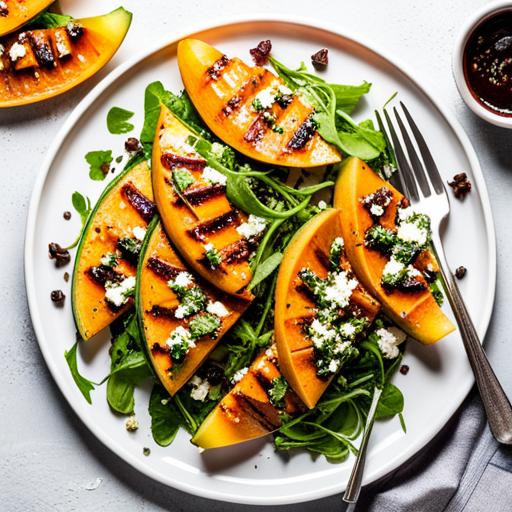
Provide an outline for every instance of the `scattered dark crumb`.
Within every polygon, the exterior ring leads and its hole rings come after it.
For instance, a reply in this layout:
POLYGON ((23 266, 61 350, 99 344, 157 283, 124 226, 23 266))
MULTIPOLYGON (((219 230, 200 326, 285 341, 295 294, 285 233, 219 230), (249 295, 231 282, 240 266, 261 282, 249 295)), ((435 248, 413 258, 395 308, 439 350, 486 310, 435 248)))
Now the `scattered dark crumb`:
POLYGON ((471 184, 467 177, 466 173, 461 173, 454 176, 452 182, 448 182, 449 186, 452 187, 456 198, 460 199, 464 199, 467 194, 471 191, 471 184))
POLYGON ((148 447, 144 447, 143 450, 143 455, 145 456, 149 456, 151 452, 149 448, 148 447))
POLYGON ((117 162, 115 163, 120 163, 122 161, 123 157, 122 155, 120 156, 118 156, 115 161, 117 162))
POLYGON ((93 308, 93 312, 95 312, 95 314, 98 310, 98 308, 93 308))
POLYGON ((68 250, 62 248, 59 244, 55 243, 49 243, 49 259, 56 259, 56 266, 59 267, 66 265, 70 260, 70 255, 68 250))
POLYGON ((138 139, 134 137, 130 137, 125 143, 125 149, 126 151, 131 153, 135 153, 141 150, 142 146, 138 139))
POLYGON ((269 60, 269 56, 272 48, 271 40, 267 40, 265 41, 261 41, 256 48, 251 49, 250 53, 256 65, 261 66, 268 64, 269 60))
POLYGON ((68 282, 70 277, 69 273, 67 272, 64 273, 64 278, 65 282, 68 282))
POLYGON ((289 309, 291 305, 292 304, 286 304, 286 308, 289 309))
POLYGON ((115 172, 115 168, 112 168, 111 171, 111 173, 114 173, 115 172))
POLYGON ((407 315, 405 311, 402 311, 400 315, 401 315, 402 318, 405 318, 407 315))
POLYGON ((407 375, 407 374, 409 371, 409 366, 407 365, 401 365, 401 366, 399 370, 403 375, 407 375))
POLYGON ((55 290, 51 292, 51 299, 56 305, 61 306, 62 306, 64 302, 65 296, 61 290, 55 290))
POLYGON ((107 175, 110 169, 110 163, 106 163, 101 166, 101 171, 106 175, 107 175))
POLYGON ((254 468, 257 469, 257 465, 255 465, 254 468))
POLYGON ((311 57, 314 68, 319 71, 325 70, 328 64, 328 49, 324 48, 319 51, 313 55, 311 57))
POLYGON ((95 230, 96 233, 100 233, 101 231, 102 230, 98 227, 96 227, 95 230))
POLYGON ((457 268, 455 272, 455 277, 456 275, 457 279, 462 279, 466 274, 467 270, 465 267, 461 266, 457 268))
POLYGON ((63 218, 66 220, 70 220, 72 215, 71 216, 71 212, 67 211, 66 210, 63 214, 63 218))

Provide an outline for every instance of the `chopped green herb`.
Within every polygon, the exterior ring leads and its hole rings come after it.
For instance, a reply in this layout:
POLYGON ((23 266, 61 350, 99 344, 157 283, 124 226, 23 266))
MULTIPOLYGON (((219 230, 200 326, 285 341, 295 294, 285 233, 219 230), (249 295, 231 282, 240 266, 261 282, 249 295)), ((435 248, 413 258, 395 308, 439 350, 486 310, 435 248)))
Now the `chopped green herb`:
POLYGON ((211 268, 212 269, 216 269, 219 267, 222 262, 222 256, 220 252, 214 247, 212 243, 207 246, 205 246, 206 251, 205 253, 205 257, 209 264, 211 268), (208 247, 211 245, 212 247, 208 247))
POLYGON ((435 300, 439 306, 440 307, 441 307, 444 301, 444 296, 440 288, 439 283, 440 285, 440 281, 439 279, 431 283, 430 282, 429 288, 435 300))
POLYGON ((109 171, 110 167, 110 163, 113 161, 112 152, 111 150, 105 151, 100 150, 98 151, 93 151, 86 154, 85 158, 90 167, 89 177, 93 180, 98 181, 104 180, 109 171))
POLYGON ((133 117, 134 113, 130 111, 117 107, 112 107, 109 111, 107 115, 107 128, 111 134, 124 134, 129 132, 134 129, 134 124, 126 122, 133 117))
POLYGON ((195 316, 190 322, 189 326, 191 333, 193 339, 198 339, 209 334, 214 333, 219 330, 221 325, 221 321, 219 317, 215 315, 211 314, 204 314, 195 316))
POLYGON ((287 390, 289 386, 284 377, 277 377, 272 380, 272 388, 268 391, 270 401, 275 407, 280 408, 284 408, 285 404, 284 400, 287 390))
POLYGON ((108 267, 115 267, 118 263, 118 258, 116 253, 112 253, 108 252, 105 256, 101 258, 101 264, 108 267))
POLYGON ((185 190, 192 185, 195 181, 194 177, 192 176, 191 172, 186 169, 174 169, 173 172, 173 179, 176 186, 180 192, 185 190))
POLYGON ((284 129, 281 127, 276 125, 275 124, 272 128, 273 131, 280 134, 284 133, 284 129))
POLYGON ((378 224, 376 224, 367 230, 365 236, 365 245, 370 248, 386 254, 390 254, 397 241, 396 233, 378 224))
POLYGON ((199 286, 194 286, 190 288, 186 288, 176 285, 171 285, 170 287, 177 295, 180 301, 180 304, 175 313, 178 318, 186 318, 192 315, 206 310, 208 299, 199 286))
POLYGON ((115 159, 116 163, 120 163, 122 161, 123 157, 122 155, 120 156, 119 156, 115 159))
POLYGON ((331 269, 334 270, 339 269, 341 260, 341 257, 343 253, 344 247, 344 242, 343 238, 339 237, 332 241, 330 249, 330 255, 329 262, 330 260, 331 269))
POLYGON ((257 98, 253 101, 252 106, 252 108, 257 112, 259 112, 263 110, 263 107, 260 99, 258 98, 257 98))

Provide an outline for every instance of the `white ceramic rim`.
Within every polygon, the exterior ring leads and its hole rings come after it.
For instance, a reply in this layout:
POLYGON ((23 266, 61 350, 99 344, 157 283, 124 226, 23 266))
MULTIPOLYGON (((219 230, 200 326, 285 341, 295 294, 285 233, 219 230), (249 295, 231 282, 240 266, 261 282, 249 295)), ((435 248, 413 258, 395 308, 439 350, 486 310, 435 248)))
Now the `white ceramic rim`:
MULTIPOLYGON (((486 293, 489 299, 482 310, 480 337, 484 339, 492 314, 496 284, 496 240, 491 206, 480 164, 469 139, 456 117, 435 93, 423 85, 411 67, 370 39, 355 32, 323 21, 291 15, 284 21, 282 14, 268 13, 264 14, 249 14, 220 18, 200 23, 174 33, 118 67, 100 82, 78 105, 63 125, 49 148, 34 186, 28 213, 24 253, 25 279, 29 309, 36 337, 43 337, 43 321, 38 309, 35 290, 35 277, 31 261, 38 210, 45 181, 60 147, 73 127, 106 89, 130 69, 154 53, 182 39, 197 33, 219 27, 224 27, 241 23, 278 21, 282 23, 311 27, 329 32, 353 41, 378 55, 403 72, 433 104, 450 126, 462 147, 474 172, 474 184, 479 189, 484 221, 488 237, 489 260, 491 265, 486 293)), ((258 505, 280 505, 314 500, 340 493, 339 486, 325 488, 303 495, 287 495, 271 498, 259 496, 241 500, 239 495, 220 494, 180 482, 171 483, 161 473, 142 465, 131 452, 120 453, 114 452, 133 467, 155 480, 185 492, 207 498, 231 502, 258 505)), ((395 457, 391 467, 381 468, 365 478, 362 484, 366 485, 381 478, 404 463, 432 440, 460 406, 475 382, 471 374, 467 376, 452 396, 457 405, 435 428, 425 429, 422 436, 417 439, 415 444, 395 457)), ((74 402, 74 397, 63 381, 45 343, 38 343, 51 373, 70 406, 91 431, 107 448, 111 449, 111 439, 96 425, 85 422, 74 402)))
POLYGON ((461 28, 455 40, 452 58, 452 65, 455 81, 460 94, 463 100, 472 111, 481 118, 494 125, 506 128, 512 128, 512 117, 505 117, 491 111, 478 102, 471 92, 466 82, 463 64, 464 51, 466 44, 474 30, 483 22, 499 12, 507 10, 512 10, 512 1, 508 0, 501 0, 485 5, 468 18, 461 28))

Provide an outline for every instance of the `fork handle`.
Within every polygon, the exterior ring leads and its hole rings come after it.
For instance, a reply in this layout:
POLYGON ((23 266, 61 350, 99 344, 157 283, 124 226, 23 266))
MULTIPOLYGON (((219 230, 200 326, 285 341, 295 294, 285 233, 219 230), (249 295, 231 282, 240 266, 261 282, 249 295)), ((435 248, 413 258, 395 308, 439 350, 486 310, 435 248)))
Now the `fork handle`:
POLYGON ((453 274, 449 269, 439 235, 432 233, 432 247, 439 264, 440 270, 446 290, 446 294, 460 330, 464 346, 478 386, 479 391, 484 405, 491 432, 499 443, 512 445, 512 407, 487 358, 473 323, 465 305, 461 294, 453 274))

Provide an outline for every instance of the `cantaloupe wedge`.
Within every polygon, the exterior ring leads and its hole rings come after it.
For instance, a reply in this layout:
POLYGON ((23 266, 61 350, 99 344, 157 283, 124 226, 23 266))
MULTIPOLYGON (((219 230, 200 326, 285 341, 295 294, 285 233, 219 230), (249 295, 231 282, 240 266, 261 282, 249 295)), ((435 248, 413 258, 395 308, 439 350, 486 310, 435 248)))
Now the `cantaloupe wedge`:
POLYGON ((387 182, 382 180, 366 163, 352 156, 344 162, 336 183, 333 205, 341 210, 341 227, 348 258, 357 277, 363 285, 381 304, 386 314, 411 336, 426 345, 434 343, 453 331, 455 327, 438 306, 428 287, 422 291, 407 293, 396 289, 391 291, 383 288, 381 282, 383 270, 390 258, 377 251, 365 247, 364 240, 366 231, 373 225, 373 220, 360 200, 384 187, 392 192, 393 198, 380 222, 386 228, 394 230, 397 206, 404 197, 387 182))
POLYGON ((26 23, 51 4, 55 0, 7 0, 7 2, 4 1, 5 6, 0 12, 0 37, 1 37, 19 28, 26 23))
POLYGON ((210 129, 224 142, 244 154, 256 160, 275 165, 309 168, 341 161, 339 152, 324 141, 313 128, 310 119, 314 108, 298 95, 284 108, 275 102, 266 110, 274 119, 273 123, 263 110, 258 112, 252 106, 257 94, 272 87, 277 92, 278 85, 285 85, 281 79, 265 68, 248 66, 238 58, 229 59, 219 51, 204 42, 192 39, 185 39, 178 44, 178 62, 183 82, 188 93, 197 110, 210 129))
POLYGON ((185 143, 192 133, 163 105, 157 126, 152 158, 152 179, 155 198, 166 232, 177 249, 193 270, 224 292, 246 299, 251 299, 252 295, 246 288, 252 278, 252 272, 248 263, 249 249, 247 242, 236 228, 248 219, 244 213, 234 208, 227 198, 225 186, 212 184, 201 177, 207 162, 185 143), (173 181, 173 170, 187 170, 196 181, 179 196, 173 181), (206 259, 206 247, 212 244, 220 254, 223 261, 217 268, 213 268, 206 259))
MULTIPOLYGON (((332 379, 322 380, 317 375, 313 344, 304 331, 304 324, 311 321, 315 315, 315 304, 302 287, 302 282, 298 274, 304 268, 308 268, 321 278, 325 278, 329 271, 329 259, 331 243, 342 234, 340 212, 336 209, 330 209, 316 216, 299 231, 286 250, 279 271, 276 289, 275 308, 275 321, 274 325, 279 362, 281 370, 287 381, 305 404, 310 408, 314 407, 332 379)), ((350 300, 352 305, 357 305, 361 312, 361 317, 367 317, 371 323, 381 307, 360 285, 353 292, 350 300)), ((351 270, 347 258, 342 254, 341 265, 344 270, 351 270)))
POLYGON ((222 337, 236 321, 248 306, 249 302, 224 294, 206 283, 196 274, 187 267, 171 245, 158 219, 154 219, 148 229, 148 234, 141 251, 141 261, 138 269, 136 295, 135 300, 142 333, 147 345, 148 353, 157 374, 172 397, 190 378, 215 347, 222 337), (180 302, 175 293, 166 284, 183 271, 188 272, 212 303, 221 302, 229 313, 221 318, 220 329, 213 334, 195 340, 195 347, 191 348, 183 360, 178 364, 173 363, 166 344, 171 332, 180 326, 187 328, 190 320, 176 318, 175 311, 180 302))
MULTIPOLYGON (((90 216, 77 251, 73 276, 72 295, 72 307, 77 328, 84 341, 92 337, 133 305, 132 298, 120 310, 113 309, 105 299, 106 289, 101 280, 101 272, 90 272, 101 267, 101 259, 109 253, 119 253, 117 246, 120 239, 125 238, 134 239, 134 228, 146 228, 156 209, 154 204, 150 170, 145 162, 124 172, 111 182, 102 194, 90 216)), ((136 263, 119 257, 117 265, 111 270, 126 277, 136 277, 136 263)))
MULTIPOLYGON (((272 380, 281 376, 277 363, 276 350, 274 345, 258 356, 252 364, 245 375, 223 399, 204 421, 191 441, 200 448, 207 449, 227 446, 263 436, 268 434, 277 429, 281 424, 278 410, 270 401, 268 392, 272 387, 272 380)), ((287 413, 292 414, 304 409, 303 405, 294 393, 288 389, 284 399, 284 409, 287 413)))

